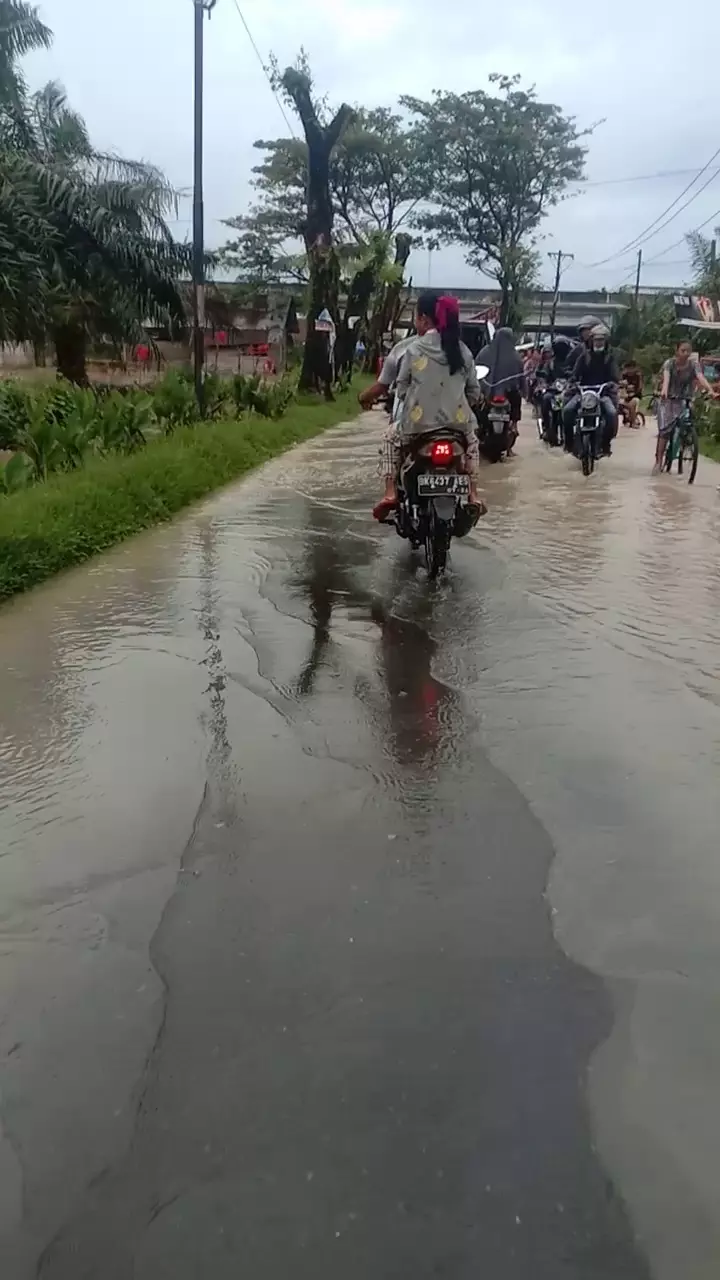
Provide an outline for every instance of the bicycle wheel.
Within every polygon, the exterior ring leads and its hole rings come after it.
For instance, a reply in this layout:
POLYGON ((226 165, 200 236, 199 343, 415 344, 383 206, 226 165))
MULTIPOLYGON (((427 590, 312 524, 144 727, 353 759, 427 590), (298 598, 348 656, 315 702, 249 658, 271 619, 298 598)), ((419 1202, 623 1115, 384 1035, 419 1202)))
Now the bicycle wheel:
POLYGON ((669 473, 671 472, 675 449, 674 450, 675 434, 674 431, 667 439, 665 447, 665 452, 663 458, 662 469, 669 473))
POLYGON ((682 443, 679 458, 679 462, 678 466, 679 474, 683 473, 683 460, 689 465, 688 484, 693 484, 697 471, 699 455, 699 443, 698 434, 694 426, 687 433, 682 443))

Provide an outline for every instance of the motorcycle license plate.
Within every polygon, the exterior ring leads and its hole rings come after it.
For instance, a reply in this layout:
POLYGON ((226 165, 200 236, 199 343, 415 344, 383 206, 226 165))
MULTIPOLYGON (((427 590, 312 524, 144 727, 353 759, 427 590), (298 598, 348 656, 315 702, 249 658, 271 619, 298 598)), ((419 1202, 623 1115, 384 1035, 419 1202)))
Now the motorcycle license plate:
POLYGON ((597 424, 595 420, 583 420, 580 424, 580 428, 582 432, 590 433, 596 431, 597 424))
POLYGON ((437 473, 426 473, 418 477, 417 482, 418 496, 423 497, 429 497, 442 495, 457 496, 466 496, 469 492, 469 479, 467 475, 452 473, 447 474, 437 473))
POLYGON ((490 421, 494 424, 499 423, 503 425, 509 421, 509 417, 507 414, 499 413, 494 413, 490 412, 488 416, 490 421))

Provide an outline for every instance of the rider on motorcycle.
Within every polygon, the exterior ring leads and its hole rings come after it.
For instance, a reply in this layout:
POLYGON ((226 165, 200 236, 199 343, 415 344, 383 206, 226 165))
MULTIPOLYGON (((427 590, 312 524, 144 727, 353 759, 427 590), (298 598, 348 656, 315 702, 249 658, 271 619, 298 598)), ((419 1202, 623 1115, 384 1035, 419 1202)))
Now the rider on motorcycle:
MULTIPOLYGON (((480 514, 481 506, 477 495, 478 445, 471 406, 479 399, 479 388, 474 360, 469 350, 460 340, 459 309, 455 298, 428 292, 418 298, 416 320, 417 335, 408 345, 402 357, 397 378, 397 394, 402 403, 401 421, 392 424, 385 435, 383 452, 385 495, 372 511, 376 519, 382 522, 397 505, 397 481, 404 443, 411 436, 431 432, 433 428, 450 428, 464 433, 466 441, 466 466, 470 483, 470 507, 480 514)), ((360 404, 366 409, 388 392, 382 373, 378 381, 359 395, 360 404)))
POLYGON ((553 413, 553 395, 550 389, 559 380, 568 379, 567 364, 570 348, 570 341, 563 337, 557 337, 547 349, 547 354, 538 371, 538 381, 541 385, 538 392, 538 398, 541 414, 544 439, 554 446, 558 444, 553 413))
POLYGON ((574 430, 581 403, 581 388, 586 387, 598 387, 605 384, 605 390, 601 400, 601 410, 603 423, 602 440, 602 452, 606 457, 611 455, 611 443, 618 431, 617 390, 620 378, 617 361, 609 346, 609 332, 603 324, 597 324, 589 333, 589 343, 577 357, 570 376, 572 392, 565 405, 563 416, 566 450, 573 452, 574 430))
POLYGON ((525 377, 524 373, 523 362, 516 348, 513 331, 506 326, 496 331, 491 341, 478 354, 477 363, 486 367, 489 371, 483 381, 482 388, 485 397, 481 414, 486 426, 489 407, 489 398, 494 394, 505 395, 510 407, 511 437, 507 453, 508 457, 512 457, 512 450, 519 433, 518 424, 522 415, 522 389, 525 377))

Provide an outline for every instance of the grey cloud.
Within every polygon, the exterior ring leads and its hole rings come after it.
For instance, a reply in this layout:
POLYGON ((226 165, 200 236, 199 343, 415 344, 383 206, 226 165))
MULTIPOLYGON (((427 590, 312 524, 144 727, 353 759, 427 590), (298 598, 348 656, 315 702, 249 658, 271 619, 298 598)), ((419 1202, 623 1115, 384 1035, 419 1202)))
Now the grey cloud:
MULTIPOLYGON (((716 42, 697 38, 695 33, 714 30, 710 0, 697 0, 692 17, 670 10, 664 19, 648 0, 565 7, 561 14, 529 4, 513 5, 511 25, 472 6, 440 6, 433 0, 251 0, 239 0, 263 54, 273 49, 282 63, 292 61, 302 43, 308 50, 320 85, 335 100, 391 103, 401 93, 429 94, 435 86, 463 91, 483 84, 488 71, 515 71, 586 124, 604 118, 589 144, 588 175, 590 180, 702 166, 717 145, 713 103, 716 80, 716 42)), ((60 77, 100 144, 157 161, 178 186, 189 186, 191 174, 192 0, 100 0, 89 23, 86 0, 43 0, 41 11, 57 35, 53 52, 35 56, 28 68, 33 81, 60 77)), ((254 138, 284 133, 284 123, 231 0, 220 0, 206 35, 206 195, 209 241, 217 243, 224 237, 220 219, 242 209, 248 201, 254 138)), ((577 255, 565 278, 567 285, 614 286, 632 269, 632 252, 592 271, 586 265, 611 254, 640 231, 679 193, 687 179, 676 177, 626 185, 591 186, 553 211, 543 227, 542 252, 561 247, 577 255)), ((646 247, 649 259, 720 206, 720 178, 646 247)), ((434 283, 463 284, 474 279, 458 249, 436 254, 432 267, 434 283)), ((682 246, 647 270, 648 283, 684 276, 682 246)), ((412 266, 419 281, 427 277, 427 255, 416 255, 412 266)), ((189 227, 189 206, 185 204, 179 230, 189 227)))

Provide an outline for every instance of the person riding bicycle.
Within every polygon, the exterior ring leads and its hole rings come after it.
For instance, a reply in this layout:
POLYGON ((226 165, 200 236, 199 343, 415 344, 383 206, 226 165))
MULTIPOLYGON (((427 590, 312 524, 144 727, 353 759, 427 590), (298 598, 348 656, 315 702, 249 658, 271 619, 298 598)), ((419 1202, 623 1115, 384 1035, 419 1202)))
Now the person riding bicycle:
MULTIPOLYGON (((477 495, 477 475, 479 464, 479 451, 472 406, 479 400, 480 392, 474 360, 468 348, 460 340, 459 310, 456 298, 428 292, 418 298, 416 320, 417 335, 408 345, 401 360, 396 383, 398 398, 402 403, 400 422, 394 422, 385 434, 383 452, 384 496, 372 513, 381 522, 397 507, 397 482, 403 447, 409 438, 440 428, 451 428, 464 434, 466 443, 466 464, 470 485, 470 509, 479 516, 483 510, 477 495)), ((359 399, 363 408, 369 408, 388 391, 381 375, 377 382, 360 394, 359 399)))
POLYGON ((623 419, 631 429, 636 427, 644 386, 643 373, 638 364, 632 361, 625 364, 621 372, 621 390, 624 395, 619 407, 623 419))
POLYGON ((703 374, 698 364, 692 357, 692 345, 690 340, 683 338, 678 341, 674 357, 665 361, 662 370, 662 381, 657 407, 658 432, 653 475, 660 472, 667 441, 677 419, 683 411, 686 401, 693 398, 699 388, 717 399, 720 391, 714 390, 703 374))
POLYGON ((618 426, 617 391, 620 378, 617 361, 609 346, 609 332, 603 324, 597 324, 590 332, 589 343, 576 359, 570 378, 572 392, 565 405, 563 416, 566 450, 573 452, 575 426, 581 406, 581 392, 584 387, 605 387, 600 401, 602 420, 602 454, 610 457, 612 440, 616 437, 618 426))

